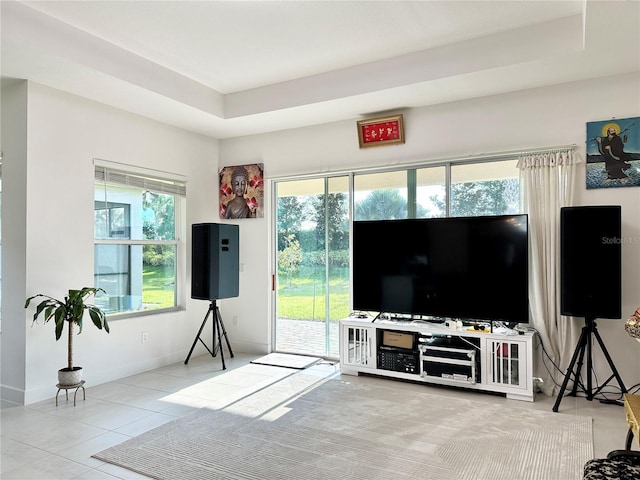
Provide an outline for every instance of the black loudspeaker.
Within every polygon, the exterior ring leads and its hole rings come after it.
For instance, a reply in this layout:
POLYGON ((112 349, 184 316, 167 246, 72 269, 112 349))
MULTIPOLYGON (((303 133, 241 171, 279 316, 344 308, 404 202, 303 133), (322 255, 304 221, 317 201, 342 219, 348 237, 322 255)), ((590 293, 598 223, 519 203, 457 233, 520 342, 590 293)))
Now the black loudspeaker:
POLYGON ((238 225, 208 223, 192 224, 192 267, 191 298, 195 299, 212 300, 235 297, 239 296, 239 229, 238 225))
POLYGON ((621 206, 582 206, 580 207, 565 207, 561 209, 561 311, 563 315, 591 318, 621 318, 621 206))

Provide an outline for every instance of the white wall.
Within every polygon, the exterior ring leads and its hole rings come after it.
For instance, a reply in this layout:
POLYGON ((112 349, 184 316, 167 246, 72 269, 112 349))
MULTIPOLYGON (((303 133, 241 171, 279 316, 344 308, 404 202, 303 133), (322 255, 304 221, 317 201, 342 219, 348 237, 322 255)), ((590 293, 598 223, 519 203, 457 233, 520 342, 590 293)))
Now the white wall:
MULTIPOLYGON (((3 92, 3 290, 2 375, 3 398, 30 403, 53 396, 57 368, 65 366, 65 342, 55 342, 52 325, 31 327, 30 314, 22 308, 25 297, 40 292, 61 295, 66 288, 93 284, 93 224, 90 220, 93 208, 93 157, 185 175, 188 182, 187 224, 218 221, 218 168, 224 166, 249 163, 264 163, 266 179, 301 173, 312 173, 468 156, 576 143, 584 159, 585 122, 640 115, 640 76, 630 75, 527 91, 405 111, 406 144, 359 150, 355 120, 219 141, 196 135, 29 82, 26 96, 20 87, 3 92), (6 132, 19 129, 19 123, 10 128, 7 121, 26 122, 26 137, 18 135, 15 148, 7 149, 6 132), (24 185, 10 186, 8 162, 15 162, 24 185), (15 226, 25 245, 13 244, 19 255, 14 259, 8 232, 15 226), (23 211, 24 215, 5 215, 8 204, 23 211)), ((88 384, 93 385, 184 359, 207 310, 207 302, 191 300, 187 287, 185 311, 114 321, 110 336, 89 326, 76 341, 76 363, 84 367, 88 384), (141 344, 141 332, 148 331, 150 342, 141 344)), ((270 352, 271 294, 270 228, 273 213, 268 203, 264 219, 236 221, 240 226, 240 298, 220 300, 220 307, 234 352, 270 352), (238 326, 231 325, 232 316, 238 316, 238 326)), ((640 243, 631 241, 640 237, 640 187, 585 191, 583 169, 577 189, 580 204, 622 204, 624 236, 631 240, 623 246, 623 311, 626 318, 640 303, 640 243)), ((599 321, 600 331, 627 385, 640 382, 640 345, 625 334, 622 321, 599 321)), ((187 264, 190 257, 189 228, 185 240, 187 264)), ((191 265, 185 265, 182 272, 189 283, 191 265)), ((219 360, 212 358, 212 368, 220 368, 219 360)), ((193 356, 207 353, 199 346, 193 356)), ((271 197, 266 183, 265 202, 271 197)), ((596 368, 602 367, 602 361, 597 359, 596 368)))
POLYGON ((27 121, 27 82, 19 82, 2 89, 2 131, 3 167, 2 217, 3 225, 2 240, 3 248, 2 271, 2 313, 1 378, 3 386, 2 398, 13 398, 22 399, 25 386, 25 324, 21 321, 24 314, 24 308, 18 299, 23 299, 26 274, 24 267, 26 256, 26 192, 24 186, 26 182, 26 162, 14 159, 26 159, 27 121))
MULTIPOLYGON (((266 179, 296 174, 335 171, 442 159, 573 144, 577 146, 581 156, 585 158, 586 122, 640 115, 640 76, 634 74, 531 90, 405 111, 406 144, 359 150, 356 128, 356 119, 318 126, 225 140, 221 141, 220 166, 259 162, 264 164, 266 179)), ((265 351, 269 348, 272 294, 268 287, 273 268, 269 256, 270 228, 273 212, 267 207, 263 220, 247 220, 240 222, 241 254, 245 269, 240 298, 226 303, 222 316, 237 315, 241 320, 238 328, 230 330, 233 341, 265 351)), ((578 176, 578 204, 621 204, 623 208, 623 234, 631 240, 623 246, 623 314, 625 320, 640 303, 640 188, 636 187, 585 191, 584 163, 578 176)), ((599 322, 599 330, 627 386, 640 382, 640 345, 624 333, 623 321, 605 320, 599 322)), ((595 348, 596 370, 604 369, 598 377, 604 381, 610 372, 595 348)), ((272 193, 266 190, 265 199, 272 193)))
MULTIPOLYGON (((17 193, 10 197, 12 177, 5 169, 3 204, 24 209, 27 230, 23 236, 26 253, 19 264, 3 270, 3 288, 12 285, 11 295, 3 294, 3 298, 2 367, 3 398, 28 403, 51 397, 55 391, 57 369, 66 366, 66 341, 55 342, 53 324, 31 326, 32 310, 23 309, 25 297, 43 292, 56 297, 64 295, 66 289, 93 285, 93 240, 94 158, 101 159, 178 174, 186 177, 188 190, 186 224, 217 221, 217 197, 218 141, 158 123, 33 83, 28 83, 27 105, 26 148, 5 151, 4 163, 21 164, 26 170, 26 182, 19 190, 26 199, 20 199, 17 193), (17 357, 15 363, 4 355, 9 350, 17 357), (20 356, 25 357, 25 368, 19 365, 20 356), (21 268, 25 273, 25 279, 21 281, 21 268)), ((86 385, 93 385, 185 359, 208 307, 207 303, 191 300, 189 289, 182 289, 187 309, 177 312, 111 321, 110 335, 96 329, 88 322, 82 334, 75 339, 75 364, 84 367, 86 385), (141 334, 149 331, 149 342, 142 345, 141 334)), ((22 219, 3 215, 3 232, 6 238, 14 223, 19 227, 22 219)), ((5 243, 3 252, 5 268, 14 254, 13 245, 5 243)), ((181 265, 182 285, 190 283, 190 265, 181 265)), ((190 227, 183 243, 190 247, 190 227)), ((7 101, 12 92, 4 92, 3 101, 7 101)), ((194 356, 205 353, 203 349, 195 351, 194 356)))

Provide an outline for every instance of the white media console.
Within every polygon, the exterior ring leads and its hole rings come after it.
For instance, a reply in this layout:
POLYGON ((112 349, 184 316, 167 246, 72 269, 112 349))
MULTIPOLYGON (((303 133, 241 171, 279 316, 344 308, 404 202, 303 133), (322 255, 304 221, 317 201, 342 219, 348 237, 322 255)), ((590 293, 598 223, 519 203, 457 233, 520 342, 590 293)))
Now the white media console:
POLYGON ((340 321, 340 372, 347 375, 370 374, 421 382, 463 387, 483 391, 505 393, 507 398, 534 402, 533 361, 533 334, 508 335, 474 330, 474 327, 458 327, 454 329, 442 324, 419 321, 377 319, 374 323, 372 318, 349 318, 340 321))

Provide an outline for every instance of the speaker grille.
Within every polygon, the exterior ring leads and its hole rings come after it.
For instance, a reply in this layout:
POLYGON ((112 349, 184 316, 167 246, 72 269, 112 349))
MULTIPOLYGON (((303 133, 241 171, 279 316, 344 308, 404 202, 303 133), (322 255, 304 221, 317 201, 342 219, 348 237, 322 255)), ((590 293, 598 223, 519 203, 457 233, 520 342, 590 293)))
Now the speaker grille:
POLYGON ((561 313, 565 315, 595 318, 621 318, 621 206, 583 206, 581 207, 565 207, 561 209, 561 313))
POLYGON ((209 223, 192 224, 192 274, 191 297, 196 299, 212 300, 239 296, 239 229, 237 225, 233 225, 209 223))

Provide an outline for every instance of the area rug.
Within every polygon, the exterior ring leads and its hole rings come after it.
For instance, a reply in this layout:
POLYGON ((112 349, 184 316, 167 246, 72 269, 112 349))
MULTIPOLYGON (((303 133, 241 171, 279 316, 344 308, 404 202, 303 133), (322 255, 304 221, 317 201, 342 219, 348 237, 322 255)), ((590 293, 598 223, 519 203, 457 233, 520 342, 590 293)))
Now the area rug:
POLYGON ((258 413, 257 406, 270 397, 267 389, 261 390, 257 398, 250 398, 245 412, 241 401, 222 410, 202 409, 95 455, 99 459, 157 479, 166 480, 373 480, 377 479, 492 480, 573 480, 581 478, 583 464, 593 456, 591 418, 536 410, 508 402, 478 401, 476 391, 461 399, 426 393, 423 386, 405 385, 394 389, 398 382, 364 381, 319 380, 299 373, 286 378, 276 389, 281 399, 287 381, 297 382, 296 389, 303 387, 303 393, 288 402, 268 402, 269 408, 258 413))
POLYGON ((283 367, 297 369, 304 369, 316 363, 321 360, 320 358, 301 355, 275 353, 271 353, 267 355, 251 361, 251 363, 258 364, 283 367))

